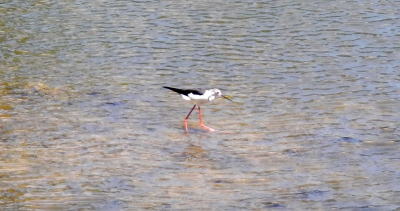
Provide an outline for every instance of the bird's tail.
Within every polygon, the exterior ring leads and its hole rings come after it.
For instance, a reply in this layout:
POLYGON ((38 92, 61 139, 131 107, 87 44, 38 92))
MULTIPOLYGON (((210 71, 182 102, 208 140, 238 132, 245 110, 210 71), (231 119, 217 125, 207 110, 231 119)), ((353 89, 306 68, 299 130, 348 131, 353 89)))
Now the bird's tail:
POLYGON ((173 91, 178 93, 182 93, 183 90, 181 89, 171 87, 165 86, 162 87, 173 91))

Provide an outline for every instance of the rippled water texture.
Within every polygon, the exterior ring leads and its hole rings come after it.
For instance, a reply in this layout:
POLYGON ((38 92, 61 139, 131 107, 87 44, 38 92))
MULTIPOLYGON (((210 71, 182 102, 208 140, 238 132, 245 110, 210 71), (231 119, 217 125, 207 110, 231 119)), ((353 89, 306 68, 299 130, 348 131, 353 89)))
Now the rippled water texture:
POLYGON ((0 6, 0 204, 1 210, 80 210, 135 210, 140 209, 161 210, 192 209, 208 210, 321 209, 350 209, 391 210, 400 206, 400 0, 343 0, 335 1, 313 0, 252 1, 204 0, 185 1, 179 0, 152 1, 2 0, 0 6), (164 85, 185 88, 218 88, 233 98, 234 102, 219 100, 204 107, 206 123, 220 131, 212 134, 198 128, 196 113, 190 121, 190 134, 184 134, 182 120, 192 105, 182 102, 180 96, 160 87, 164 85))

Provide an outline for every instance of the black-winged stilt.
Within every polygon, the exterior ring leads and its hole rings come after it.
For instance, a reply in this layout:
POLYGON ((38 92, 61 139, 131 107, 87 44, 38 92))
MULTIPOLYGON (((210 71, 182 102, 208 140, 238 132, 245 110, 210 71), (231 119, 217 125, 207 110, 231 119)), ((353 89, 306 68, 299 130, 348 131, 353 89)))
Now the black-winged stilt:
POLYGON ((231 100, 228 96, 222 95, 221 91, 218 89, 209 89, 202 92, 198 90, 188 89, 181 89, 170 87, 165 86, 162 88, 165 88, 173 91, 181 95, 184 100, 189 101, 194 103, 194 105, 187 115, 184 120, 185 131, 188 132, 188 121, 189 117, 194 109, 195 109, 197 105, 198 110, 199 124, 202 128, 203 128, 209 131, 214 131, 216 130, 205 125, 202 116, 200 105, 202 105, 212 101, 220 97, 222 97, 226 99, 231 101, 231 100))

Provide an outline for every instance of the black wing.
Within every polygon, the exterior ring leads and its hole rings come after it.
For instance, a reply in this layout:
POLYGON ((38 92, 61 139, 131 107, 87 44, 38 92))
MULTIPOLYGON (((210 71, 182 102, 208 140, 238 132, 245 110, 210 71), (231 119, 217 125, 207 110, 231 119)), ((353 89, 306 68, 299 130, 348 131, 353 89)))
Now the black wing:
POLYGON ((202 95, 203 93, 197 90, 189 89, 181 89, 175 88, 164 86, 162 87, 170 90, 171 90, 180 94, 188 96, 191 93, 197 95, 202 95))

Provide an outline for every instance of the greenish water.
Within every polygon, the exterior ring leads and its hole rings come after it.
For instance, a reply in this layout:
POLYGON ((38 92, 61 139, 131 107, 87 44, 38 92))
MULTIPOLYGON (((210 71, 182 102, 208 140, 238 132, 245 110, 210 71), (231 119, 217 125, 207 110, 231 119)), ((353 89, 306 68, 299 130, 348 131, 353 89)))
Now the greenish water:
POLYGON ((400 1, 350 1, 202 1, 92 1, 12 0, 0 2, 0 208, 6 210, 133 210, 142 209, 159 210, 196 209, 200 210, 339 209, 393 210, 400 207, 400 111, 400 23, 400 1), (209 133, 198 128, 196 114, 190 121, 190 134, 184 134, 182 120, 191 107, 177 95, 161 88, 165 85, 184 88, 220 88, 224 94, 233 96, 234 104, 223 100, 204 106, 206 124, 223 132, 209 133))

